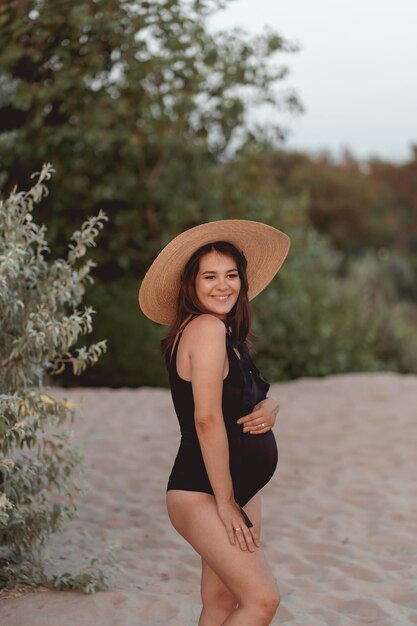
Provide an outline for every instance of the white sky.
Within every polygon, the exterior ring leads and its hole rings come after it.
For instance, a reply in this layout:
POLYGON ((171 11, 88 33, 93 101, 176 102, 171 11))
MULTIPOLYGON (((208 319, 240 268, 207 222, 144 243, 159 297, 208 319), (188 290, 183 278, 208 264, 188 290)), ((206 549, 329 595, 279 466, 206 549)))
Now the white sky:
POLYGON ((286 39, 300 44, 301 49, 297 53, 277 55, 277 62, 288 67, 291 73, 278 85, 294 88, 306 110, 304 114, 284 117, 279 111, 262 112, 262 120, 282 122, 292 130, 285 146, 312 152, 327 148, 334 156, 339 156, 342 149, 347 146, 359 160, 374 156, 394 161, 404 161, 410 159, 412 142, 417 144, 417 0, 234 0, 228 8, 211 18, 212 28, 243 27, 251 33, 260 33, 267 24, 286 39))

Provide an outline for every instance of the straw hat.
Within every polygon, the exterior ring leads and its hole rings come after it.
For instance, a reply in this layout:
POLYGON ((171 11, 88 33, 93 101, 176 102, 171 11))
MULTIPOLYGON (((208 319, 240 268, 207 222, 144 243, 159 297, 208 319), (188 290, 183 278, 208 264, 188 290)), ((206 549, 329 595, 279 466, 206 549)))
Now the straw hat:
POLYGON ((248 297, 250 301, 267 286, 283 264, 290 246, 290 238, 284 233, 266 224, 250 220, 228 219, 205 223, 182 232, 163 248, 146 273, 139 290, 139 306, 147 317, 160 324, 170 325, 174 322, 182 272, 186 263, 195 251, 203 245, 218 241, 227 241, 233 244, 238 250, 243 252, 247 260, 247 272, 249 287, 248 297))

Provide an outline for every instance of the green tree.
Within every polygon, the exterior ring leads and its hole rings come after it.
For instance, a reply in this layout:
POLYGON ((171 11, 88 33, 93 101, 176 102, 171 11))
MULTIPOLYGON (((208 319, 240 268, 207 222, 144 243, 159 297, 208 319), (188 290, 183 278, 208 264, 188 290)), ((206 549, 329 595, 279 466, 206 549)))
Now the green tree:
MULTIPOLYGON (((128 272, 142 277, 152 257, 175 232, 209 218, 217 204, 217 165, 256 132, 248 123, 247 114, 252 105, 267 102, 282 109, 300 110, 299 102, 293 92, 279 92, 275 87, 286 76, 286 69, 275 64, 276 53, 292 52, 296 48, 272 31, 253 38, 236 31, 209 33, 206 19, 227 2, 216 0, 157 0, 153 1, 109 0, 26 0, 16 3, 7 3, 0 8, 0 166, 4 185, 25 184, 29 173, 47 158, 56 166, 56 185, 39 216, 47 224, 56 253, 62 253, 64 242, 79 220, 103 207, 112 222, 93 258, 99 263, 97 276, 107 281, 128 272)), ((275 130, 281 137, 283 128, 275 130)))
POLYGON ((407 162, 400 164, 387 163, 381 160, 374 159, 369 163, 370 177, 375 181, 389 186, 392 191, 392 217, 395 221, 396 227, 396 236, 394 242, 394 246, 397 251, 408 253, 417 271, 417 265, 415 261, 417 249, 417 145, 413 145, 412 158, 407 162))

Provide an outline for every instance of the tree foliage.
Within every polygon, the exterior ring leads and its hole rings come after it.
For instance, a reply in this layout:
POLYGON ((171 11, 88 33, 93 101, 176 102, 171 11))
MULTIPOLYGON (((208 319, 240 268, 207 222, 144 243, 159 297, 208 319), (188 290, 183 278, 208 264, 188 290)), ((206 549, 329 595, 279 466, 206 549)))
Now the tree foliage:
POLYGON ((277 173, 287 189, 296 193, 304 193, 308 199, 308 209, 309 223, 320 232, 329 235, 333 245, 350 257, 354 257, 369 250, 389 249, 398 254, 411 257, 417 248, 417 149, 411 161, 401 164, 395 164, 373 159, 366 163, 360 163, 350 153, 346 153, 339 163, 326 154, 314 158, 301 153, 295 154, 277 152, 276 157, 277 173))
MULTIPOLYGON (((400 164, 395 164, 376 159, 372 160, 369 165, 371 179, 390 188, 393 199, 391 205, 392 218, 397 226, 395 230, 397 235, 394 241, 394 246, 397 252, 412 254, 415 262, 417 247, 417 145, 414 145, 410 161, 400 164)), ((417 277, 417 264, 415 263, 416 273, 417 277)))
POLYGON ((25 184, 29 172, 47 159, 54 163, 57 184, 41 214, 44 222, 47 214, 51 238, 57 251, 61 251, 67 236, 85 215, 103 208, 109 216, 111 227, 103 236, 103 245, 93 258, 99 262, 98 276, 108 281, 128 271, 143 276, 149 260, 174 232, 204 220, 216 202, 215 180, 217 163, 254 134, 246 118, 250 105, 263 102, 283 109, 298 110, 300 106, 293 92, 278 92, 274 86, 286 76, 286 69, 272 62, 277 54, 296 49, 273 31, 255 37, 243 36, 238 30, 210 34, 206 18, 224 3, 213 0, 159 0, 152 2, 123 0, 23 0, 0 8, 0 159, 4 185, 25 184))
MULTIPOLYGON (((71 364, 73 373, 79 374, 88 366, 94 364, 105 349, 105 340, 78 350, 73 355, 70 351, 80 336, 92 330, 92 308, 79 309, 94 264, 90 259, 79 266, 79 260, 94 243, 106 217, 102 212, 82 224, 81 229, 73 233, 66 257, 50 261, 44 226, 38 226, 33 219, 33 209, 47 194, 46 184, 53 170, 45 164, 32 188, 25 192, 12 191, 10 197, 0 204, 0 549, 0 588, 33 581, 61 587, 56 577, 47 578, 41 560, 34 560, 34 555, 42 548, 50 534, 57 531, 76 514, 75 496, 80 492, 75 476, 81 468, 81 458, 77 450, 71 446, 70 434, 61 428, 75 417, 75 407, 65 400, 59 401, 43 390, 46 377, 60 372, 67 362, 71 364)), ((73 584, 90 590, 103 581, 102 572, 91 572, 80 579, 74 578, 73 584)))

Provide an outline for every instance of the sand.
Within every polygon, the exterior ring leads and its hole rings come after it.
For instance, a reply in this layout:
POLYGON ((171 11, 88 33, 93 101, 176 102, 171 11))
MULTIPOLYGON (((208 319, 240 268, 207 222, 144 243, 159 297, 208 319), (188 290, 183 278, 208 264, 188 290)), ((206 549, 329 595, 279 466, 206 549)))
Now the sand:
MULTIPOLYGON (((393 626, 417 624, 417 413, 417 376, 382 373, 308 378, 271 386, 271 394, 282 404, 275 429, 279 450, 278 472, 263 491, 263 543, 281 591, 281 603, 273 623, 291 626, 353 626, 361 624, 393 626)), ((200 559, 171 526, 165 510, 165 486, 178 444, 178 429, 169 391, 160 389, 79 389, 53 391, 57 397, 66 397, 80 404, 82 413, 74 425, 74 439, 85 455, 87 492, 80 501, 80 516, 50 542, 48 552, 63 572, 94 556, 103 556, 111 545, 122 568, 115 573, 111 590, 90 595, 77 592, 38 592, 0 599, 0 622, 2 626, 76 626, 95 624, 102 626, 196 626, 200 610, 199 583, 200 559)))

